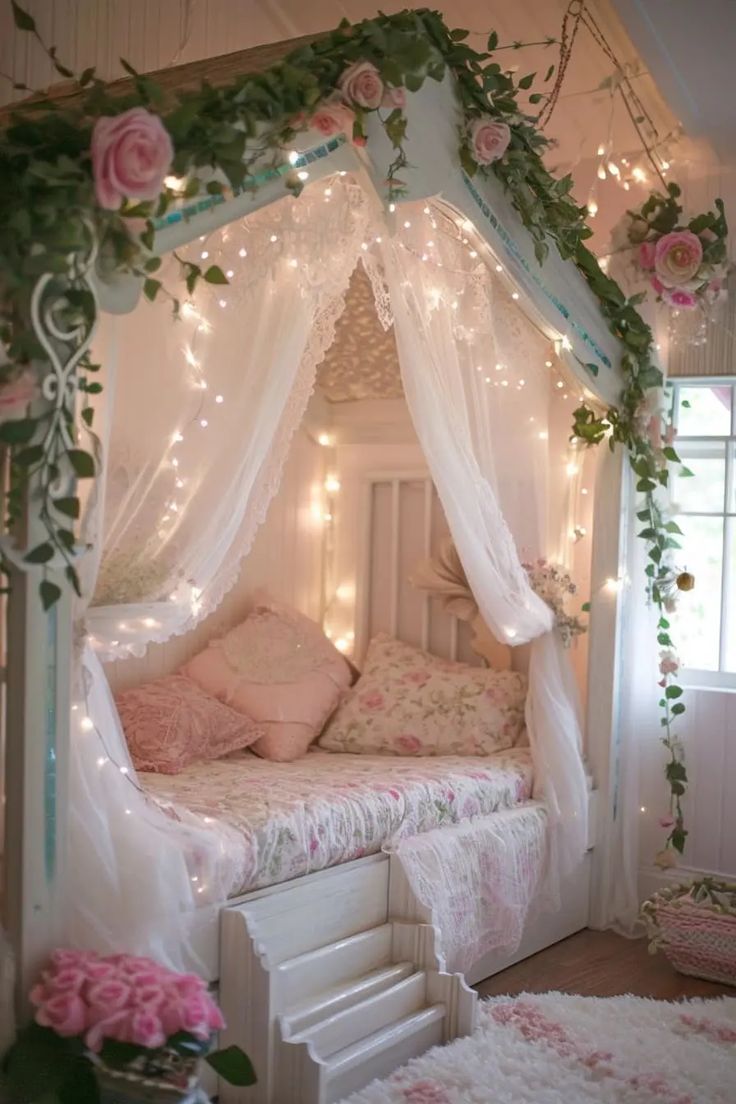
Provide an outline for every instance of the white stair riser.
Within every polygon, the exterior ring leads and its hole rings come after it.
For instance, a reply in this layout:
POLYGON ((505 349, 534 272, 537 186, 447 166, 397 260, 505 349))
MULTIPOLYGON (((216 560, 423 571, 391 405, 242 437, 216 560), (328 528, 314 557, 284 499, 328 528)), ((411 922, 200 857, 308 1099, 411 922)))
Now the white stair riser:
POLYGON ((326 990, 353 979, 357 979, 368 972, 391 962, 392 938, 392 925, 387 924, 309 952, 296 958, 281 963, 274 972, 279 998, 279 1007, 287 1012, 297 1004, 326 990))
POLYGON ((414 974, 391 988, 368 999, 316 1025, 305 1032, 301 1039, 310 1043, 313 1052, 318 1058, 325 1059, 376 1033, 422 1009, 426 1002, 426 976, 423 972, 414 974))
POLYGON ((370 997, 391 987, 416 971, 414 965, 409 962, 403 962, 373 971, 354 981, 349 981, 338 987, 320 993, 314 998, 299 1005, 282 1019, 287 1033, 293 1035, 304 1031, 309 1027, 370 997))
POLYGON ((351 1061, 341 1063, 339 1067, 328 1072, 324 1104, 333 1104, 368 1084, 376 1078, 387 1076, 401 1065, 443 1041, 444 1009, 432 1008, 416 1015, 408 1025, 397 1025, 396 1037, 391 1040, 385 1040, 381 1048, 367 1047, 363 1055, 356 1052, 351 1061))

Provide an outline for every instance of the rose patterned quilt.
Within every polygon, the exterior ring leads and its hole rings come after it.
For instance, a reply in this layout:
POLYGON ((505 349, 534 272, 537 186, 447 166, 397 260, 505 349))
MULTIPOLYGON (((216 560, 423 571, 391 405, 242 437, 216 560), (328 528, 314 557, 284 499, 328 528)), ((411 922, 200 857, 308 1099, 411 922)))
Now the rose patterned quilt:
POLYGON ((239 751, 218 760, 192 764, 176 775, 141 773, 138 777, 147 790, 163 804, 175 803, 199 815, 224 821, 243 838, 243 882, 233 895, 281 882, 380 851, 387 843, 478 816, 484 816, 529 799, 533 782, 529 748, 519 748, 482 757, 445 756, 428 758, 334 754, 316 749, 294 762, 282 763, 260 759, 248 751, 239 751))

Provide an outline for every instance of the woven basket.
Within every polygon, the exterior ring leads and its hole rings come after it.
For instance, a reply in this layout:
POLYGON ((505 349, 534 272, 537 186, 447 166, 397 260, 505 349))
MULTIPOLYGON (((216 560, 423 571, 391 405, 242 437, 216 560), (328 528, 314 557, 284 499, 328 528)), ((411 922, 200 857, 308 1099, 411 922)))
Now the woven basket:
POLYGON ((709 878, 689 884, 675 886, 656 893, 642 905, 641 915, 648 929, 651 953, 660 948, 675 968, 681 973, 736 986, 736 884, 709 878))

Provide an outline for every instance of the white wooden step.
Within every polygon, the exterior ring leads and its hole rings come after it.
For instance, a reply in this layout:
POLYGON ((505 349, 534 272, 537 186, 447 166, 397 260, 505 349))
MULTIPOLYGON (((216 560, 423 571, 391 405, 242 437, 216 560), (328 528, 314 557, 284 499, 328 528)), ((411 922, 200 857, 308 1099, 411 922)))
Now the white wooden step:
POLYGON ((402 962, 383 967, 324 991, 313 997, 301 1002, 289 1011, 282 1019, 286 1033, 290 1036, 302 1032, 310 1026, 360 1002, 377 993, 384 991, 415 972, 415 966, 409 962, 402 962))
POLYGON ((392 924, 385 924, 284 961, 277 966, 275 971, 282 1007, 287 1014, 291 1008, 329 988, 333 988, 346 981, 360 977, 370 971, 390 964, 392 945, 392 924))
POLYGON ((443 1024, 445 1017, 445 1006, 440 1004, 420 1010, 335 1054, 326 1063, 326 1085, 325 1104, 334 1104, 375 1079, 386 1076, 413 1057, 421 1054, 443 1041, 443 1024))
POLYGON ((375 994, 363 1001, 316 1024, 289 1041, 309 1043, 312 1051, 318 1059, 325 1059, 402 1020, 426 1006, 427 981, 425 972, 418 972, 403 980, 385 991, 375 994))

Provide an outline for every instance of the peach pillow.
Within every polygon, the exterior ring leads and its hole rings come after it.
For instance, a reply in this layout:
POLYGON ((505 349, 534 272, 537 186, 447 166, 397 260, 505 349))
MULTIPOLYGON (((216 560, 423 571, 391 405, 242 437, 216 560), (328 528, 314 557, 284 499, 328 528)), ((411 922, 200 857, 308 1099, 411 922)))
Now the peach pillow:
POLYGON ((277 603, 257 605, 246 620, 189 661, 182 670, 205 690, 238 711, 247 714, 260 724, 266 733, 250 749, 266 759, 289 761, 304 755, 337 706, 342 694, 352 683, 350 665, 330 642, 316 623, 294 609, 277 603))
POLYGON ((236 750, 246 748, 263 735, 263 730, 252 720, 205 693, 195 682, 181 674, 175 674, 120 693, 115 699, 133 763, 137 770, 169 774, 176 774, 193 761, 214 759, 236 750))
POLYGON ((523 727, 527 684, 524 676, 516 672, 474 667, 442 659, 384 635, 378 635, 369 645, 362 676, 344 700, 318 743, 328 751, 356 754, 375 754, 431 756, 483 756, 511 748, 519 738, 523 727))

